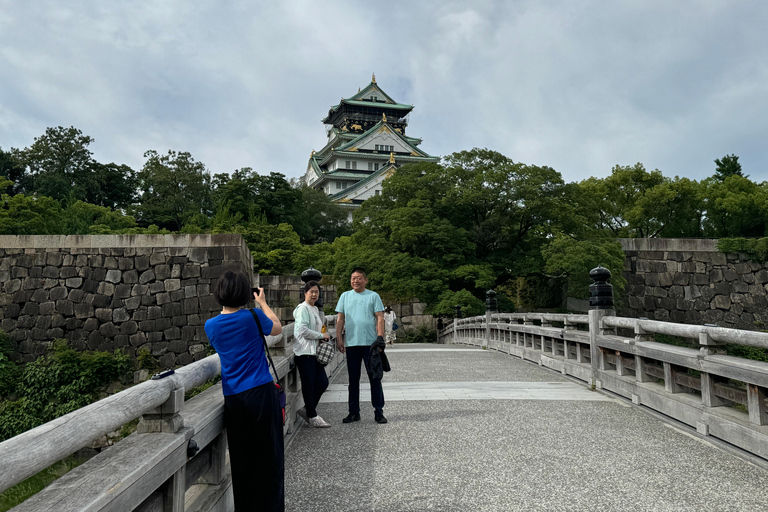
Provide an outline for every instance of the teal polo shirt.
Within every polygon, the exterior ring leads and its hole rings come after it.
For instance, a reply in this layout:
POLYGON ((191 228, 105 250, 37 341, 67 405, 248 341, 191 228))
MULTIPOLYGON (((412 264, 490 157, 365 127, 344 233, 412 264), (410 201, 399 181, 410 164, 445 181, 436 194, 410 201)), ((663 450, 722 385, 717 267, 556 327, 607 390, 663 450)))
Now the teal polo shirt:
POLYGON ((370 346, 377 339, 376 320, 375 313, 385 311, 380 296, 375 292, 368 290, 358 293, 353 290, 348 290, 341 295, 336 306, 336 311, 345 315, 345 346, 370 346))

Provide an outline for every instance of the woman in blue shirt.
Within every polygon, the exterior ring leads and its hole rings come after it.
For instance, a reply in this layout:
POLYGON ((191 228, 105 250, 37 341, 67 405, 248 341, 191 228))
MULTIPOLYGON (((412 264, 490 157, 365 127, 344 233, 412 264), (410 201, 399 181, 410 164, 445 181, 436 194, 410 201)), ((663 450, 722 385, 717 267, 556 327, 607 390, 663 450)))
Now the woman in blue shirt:
POLYGON ((265 335, 276 335, 282 332, 280 321, 268 306, 262 289, 257 293, 252 293, 249 279, 240 272, 226 271, 219 279, 214 288, 214 298, 222 307, 221 314, 205 322, 206 335, 220 357, 222 386, 225 401, 224 410, 224 421, 227 433, 235 508, 239 512, 253 510, 284 511, 284 450, 282 413, 277 389, 274 384, 264 349, 264 342, 253 316, 244 306, 253 298, 262 309, 255 309, 265 335))

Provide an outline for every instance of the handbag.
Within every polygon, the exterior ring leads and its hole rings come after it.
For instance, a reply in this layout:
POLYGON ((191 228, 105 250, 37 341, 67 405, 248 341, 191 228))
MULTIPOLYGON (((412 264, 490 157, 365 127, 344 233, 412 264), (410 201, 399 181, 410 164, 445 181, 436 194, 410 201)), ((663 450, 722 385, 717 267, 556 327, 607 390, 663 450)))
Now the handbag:
MULTIPOLYGON (((262 327, 255 310, 249 309, 257 325, 260 334, 263 340, 266 354, 270 365, 271 365, 275 378, 277 378, 277 372, 269 351, 266 339, 262 327)), ((278 382, 274 382, 275 387, 277 388, 280 405, 282 412, 282 417, 283 425, 285 425, 286 417, 286 394, 278 382)))
POLYGON ((396 321, 394 321, 392 326, 392 330, 394 331, 398 329, 399 327, 399 326, 396 321))
POLYGON ((317 345, 316 352, 316 359, 320 365, 325 366, 333 359, 334 353, 334 347, 330 341, 319 340, 317 345))

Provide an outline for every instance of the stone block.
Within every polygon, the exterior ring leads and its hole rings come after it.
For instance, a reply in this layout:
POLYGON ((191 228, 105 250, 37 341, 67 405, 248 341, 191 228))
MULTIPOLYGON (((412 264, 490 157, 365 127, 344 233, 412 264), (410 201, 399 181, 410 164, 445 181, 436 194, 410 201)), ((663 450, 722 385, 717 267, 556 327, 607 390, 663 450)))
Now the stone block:
POLYGON ((51 266, 47 266, 42 269, 41 276, 45 278, 58 278, 60 273, 60 269, 57 267, 51 266))
POLYGON ((34 329, 46 330, 50 328, 51 324, 51 318, 47 316, 38 316, 36 317, 34 329))
POLYGON ((162 308, 158 306, 149 306, 147 309, 147 319, 152 320, 154 320, 162 317, 162 308))
POLYGON ((44 289, 39 289, 34 291, 31 297, 32 301, 37 302, 45 302, 49 300, 50 295, 48 291, 44 289))
POLYGON ((184 291, 180 289, 179 290, 175 290, 170 292, 169 295, 171 301, 176 302, 181 302, 184 298, 184 291))
POLYGON ((97 291, 99 283, 97 281, 90 279, 85 279, 82 286, 83 286, 83 290, 89 293, 94 293, 97 291))
POLYGON ((27 268, 25 268, 16 266, 11 269, 11 277, 15 279, 19 278, 17 279, 25 278, 29 276, 29 272, 27 268))
POLYGON ((59 271, 59 275, 58 277, 65 279, 72 277, 74 277, 78 275, 77 270, 75 267, 69 266, 65 266, 67 267, 62 267, 59 271))
POLYGON ((169 257, 164 253, 157 251, 155 251, 150 254, 149 259, 149 264, 154 267, 158 265, 165 264, 169 257))
POLYGON ((187 263, 183 268, 181 277, 185 279, 195 278, 200 277, 201 273, 200 270, 200 266, 192 263, 187 263))
POLYGON ((171 368, 175 365, 176 355, 172 352, 168 352, 159 357, 159 363, 162 368, 171 368))
POLYGON ((125 257, 122 257, 118 258, 118 269, 122 271, 125 271, 130 270, 134 268, 134 259, 132 258, 125 257))
POLYGON ((119 334, 114 337, 114 347, 117 348, 123 348, 129 345, 130 336, 122 334, 119 334))
POLYGON ((145 294, 149 293, 149 286, 146 285, 136 284, 132 287, 131 291, 131 295, 134 296, 141 296, 145 294))
POLYGON ((53 252, 49 252, 45 253, 45 264, 50 266, 57 267, 61 266, 63 261, 63 254, 58 251, 53 252))
POLYGON ((204 279, 218 279, 223 273, 225 269, 221 264, 216 266, 201 267, 201 277, 204 279))
POLYGON ((161 306, 171 301, 170 295, 167 293, 158 293, 156 296, 156 300, 157 304, 161 306))
POLYGON ((143 284, 147 284, 155 280, 156 276, 155 277, 155 273, 152 269, 148 269, 140 274, 138 283, 143 284))
POLYGON ((184 300, 182 304, 183 306, 182 312, 186 315, 197 314, 200 312, 200 307, 198 298, 189 298, 184 300))
POLYGON ((163 337, 162 332, 155 331, 150 332, 146 333, 147 341, 151 343, 159 342, 162 341, 163 337))
POLYGON ((72 316, 74 313, 74 306, 72 302, 67 300, 56 300, 56 312, 57 312, 65 316, 72 316))
POLYGON ((34 266, 36 267, 31 267, 29 270, 29 277, 36 278, 42 278, 42 267, 34 266))
POLYGON ((97 308, 102 308, 106 307, 111 304, 112 297, 106 295, 100 294, 95 294, 93 297, 92 305, 97 308))
POLYGON ((107 271, 108 270, 102 267, 97 267, 99 268, 94 267, 92 270, 91 275, 91 279, 101 282, 105 279, 107 271))
POLYGON ((129 337, 129 342, 131 346, 137 347, 146 343, 147 341, 145 334, 142 332, 138 332, 130 336, 129 337))
POLYGON ((121 281, 122 277, 122 273, 121 271, 116 269, 111 269, 113 270, 108 270, 106 275, 105 278, 106 281, 112 283, 118 283, 121 281))
POLYGON ((123 283, 124 284, 119 284, 115 286, 114 298, 125 299, 131 296, 131 285, 123 283))
POLYGON ((27 277, 23 279, 22 286, 22 290, 35 290, 44 286, 44 280, 40 278, 27 277))
POLYGON ((86 331, 90 331, 97 330, 99 326, 99 322, 96 318, 93 317, 85 319, 83 326, 83 330, 86 331))
POLYGON ((94 330, 88 335, 87 340, 87 345, 89 350, 96 350, 104 341, 104 337, 98 330, 94 330))
POLYGON ((195 361, 192 355, 187 352, 184 353, 180 354, 177 355, 175 362, 175 366, 183 366, 191 363, 195 361))
POLYGON ((142 272, 148 269, 150 265, 149 262, 149 257, 146 255, 136 255, 134 262, 136 271, 142 272))
POLYGON ((123 272, 122 277, 123 282, 127 284, 134 284, 138 283, 139 275, 135 269, 131 269, 123 272))
POLYGON ((216 301, 212 295, 208 295, 210 296, 200 298, 200 308, 201 312, 206 312, 206 311, 210 312, 217 311, 221 310, 221 307, 216 301))
MULTIPOLYGON (((49 316, 54 314, 55 310, 55 302, 51 301, 41 302, 39 306, 39 314, 49 316)), ((7 329, 6 330, 7 333, 7 329)))
POLYGON ((26 302, 22 309, 22 314, 25 315, 35 316, 39 314, 39 304, 35 302, 26 302))
POLYGON ((163 331, 173 326, 170 318, 160 318, 155 321, 155 329, 158 331, 163 331))
POLYGON ((84 281, 83 278, 77 277, 73 277, 65 280, 65 283, 68 288, 80 288, 83 284, 84 281))
POLYGON ((126 322, 130 320, 131 316, 125 307, 119 307, 121 308, 114 309, 112 317, 113 322, 117 323, 126 322))
POLYGON ((171 267, 168 265, 159 265, 154 268, 155 275, 157 280, 161 281, 167 279, 171 277, 171 267))
POLYGON ((97 289, 97 293, 111 297, 114 295, 115 286, 111 283, 104 281, 102 281, 99 285, 97 289))
POLYGON ((127 310, 131 311, 135 310, 139 308, 141 303, 141 297, 135 296, 137 297, 130 297, 125 299, 124 303, 127 310))
POLYGON ((162 308, 162 312, 164 317, 172 317, 181 314, 183 308, 181 303, 175 302, 171 302, 163 305, 162 308))
POLYGON ((188 317, 185 315, 180 315, 172 317, 172 323, 174 326, 181 327, 188 325, 188 317))
POLYGON ((102 322, 107 322, 112 320, 112 310, 108 308, 97 308, 94 312, 95 317, 102 322))
POLYGON ((169 292, 180 290, 181 287, 179 279, 166 279, 164 282, 166 291, 169 292))
POLYGON ((134 321, 130 320, 124 322, 120 327, 121 334, 128 335, 132 335, 138 332, 138 324, 134 321))
POLYGON ((711 309, 728 310, 730 307, 732 302, 729 296, 723 295, 716 295, 712 300, 710 304, 711 309))
POLYGON ((177 279, 181 278, 181 265, 177 264, 171 267, 171 276, 169 276, 173 279, 177 279))
POLYGON ((81 319, 86 319, 94 316, 94 309, 92 305, 82 303, 74 304, 74 313, 76 318, 81 319))
POLYGON ((21 290, 22 281, 19 279, 12 279, 4 283, 3 288, 6 293, 14 293, 21 290))
POLYGON ((151 355, 157 357, 167 353, 170 342, 153 342, 151 348, 151 355))
POLYGON ((142 306, 142 307, 133 312, 132 319, 138 322, 142 321, 147 319, 147 308, 142 306))
POLYGON ((165 290, 165 286, 163 282, 154 282, 149 285, 149 293, 154 295, 155 294, 166 291, 165 290))
POLYGON ((113 256, 106 256, 104 259, 104 267, 109 270, 114 270, 119 269, 119 267, 117 259, 113 256))
POLYGON ((46 278, 44 281, 43 288, 47 290, 48 290, 61 285, 61 280, 57 279, 46 278))
POLYGON ((182 340, 178 338, 172 338, 172 341, 170 342, 169 349, 173 353, 178 354, 189 352, 188 351, 187 343, 182 340))

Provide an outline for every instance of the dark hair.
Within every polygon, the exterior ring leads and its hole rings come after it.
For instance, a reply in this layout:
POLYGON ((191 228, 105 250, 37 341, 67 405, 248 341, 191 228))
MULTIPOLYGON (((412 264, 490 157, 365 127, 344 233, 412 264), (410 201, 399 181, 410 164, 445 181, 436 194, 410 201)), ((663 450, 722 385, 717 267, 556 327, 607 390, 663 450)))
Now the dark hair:
POLYGON ((320 290, 320 287, 318 282, 313 280, 305 283, 305 285, 301 288, 301 292, 305 294, 306 293, 311 289, 314 287, 318 287, 318 290, 320 290))
POLYGON ((363 268, 359 267, 355 267, 350 274, 358 273, 363 274, 363 275, 367 280, 367 274, 365 270, 363 268))
POLYGON ((214 288, 213 294, 216 301, 221 305, 227 307, 237 307, 244 306, 248 301, 253 299, 253 295, 251 289, 251 284, 248 278, 240 271, 236 271, 228 270, 219 278, 214 288))

